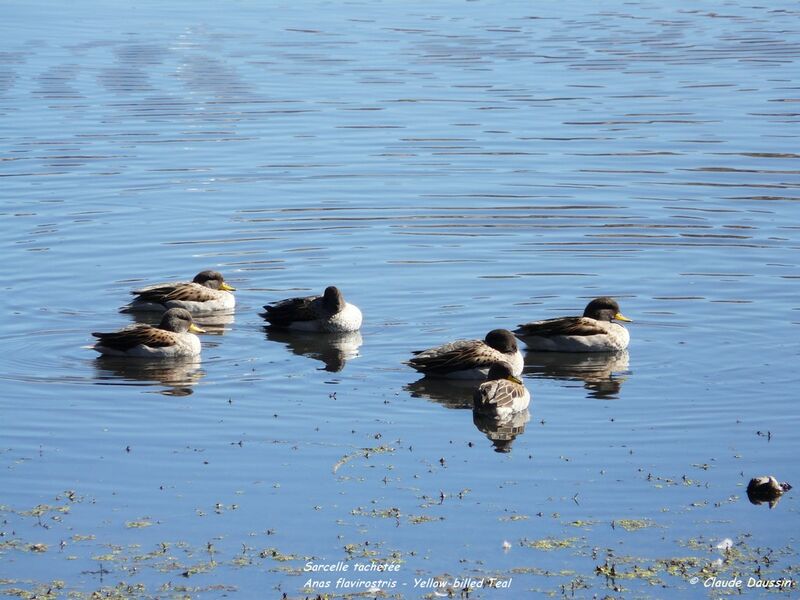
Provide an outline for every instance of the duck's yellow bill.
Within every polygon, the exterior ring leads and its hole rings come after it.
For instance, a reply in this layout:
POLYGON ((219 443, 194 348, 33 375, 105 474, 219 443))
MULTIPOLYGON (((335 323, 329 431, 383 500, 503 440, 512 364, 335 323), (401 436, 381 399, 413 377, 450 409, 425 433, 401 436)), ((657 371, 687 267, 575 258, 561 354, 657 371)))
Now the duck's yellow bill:
POLYGON ((222 282, 220 286, 220 289, 224 291, 234 291, 237 289, 236 288, 224 282, 222 282))
POLYGON ((522 380, 518 377, 512 375, 507 378, 507 380, 521 385, 523 384, 522 380))
POLYGON ((630 319, 618 312, 618 313, 615 314, 614 319, 617 320, 625 322, 632 322, 632 319, 630 319))
POLYGON ((189 327, 189 331, 195 333, 204 333, 207 331, 192 323, 191 323, 189 327))

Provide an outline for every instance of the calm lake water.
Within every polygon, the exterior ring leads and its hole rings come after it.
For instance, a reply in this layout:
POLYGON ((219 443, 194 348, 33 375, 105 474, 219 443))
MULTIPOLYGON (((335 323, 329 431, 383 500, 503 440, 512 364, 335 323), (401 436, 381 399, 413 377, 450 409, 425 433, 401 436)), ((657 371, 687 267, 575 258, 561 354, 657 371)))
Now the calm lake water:
POLYGON ((263 598, 348 597, 382 580, 367 597, 429 598, 465 583, 472 598, 570 597, 701 598, 720 593, 702 584, 742 578, 745 596, 767 595, 747 580, 799 579, 797 488, 772 509, 750 504, 744 490, 750 477, 771 474, 798 486, 800 315, 800 84, 800 12, 794 2, 655 3, 391 2, 12 2, 4 3, 0 67, 0 174, 4 299, 0 457, 0 594, 43 597, 130 597, 263 598), (529 414, 499 432, 472 418, 470 388, 425 381, 403 363, 412 351, 536 319, 576 313, 597 295, 614 295, 632 322, 629 354, 611 358, 527 354, 524 381, 534 395, 529 414), (95 358, 89 332, 124 327, 132 317, 118 312, 135 286, 190 277, 204 268, 218 268, 238 290, 236 316, 209 326, 200 363, 138 366, 95 358), (366 315, 360 337, 330 341, 265 332, 259 310, 266 302, 320 291, 335 283, 366 315), (389 564, 397 571, 359 573, 356 565, 389 564), (348 571, 303 571, 308 566, 348 566, 348 571), (507 588, 478 587, 490 578, 507 588))

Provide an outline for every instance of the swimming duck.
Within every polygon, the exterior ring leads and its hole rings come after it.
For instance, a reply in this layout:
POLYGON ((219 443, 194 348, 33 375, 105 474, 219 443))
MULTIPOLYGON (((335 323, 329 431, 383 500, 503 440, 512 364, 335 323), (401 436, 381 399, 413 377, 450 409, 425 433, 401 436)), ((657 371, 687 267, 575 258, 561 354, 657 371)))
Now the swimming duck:
POLYGON ((235 305, 235 296, 231 293, 235 288, 226 283, 221 273, 211 270, 204 270, 197 274, 191 282, 166 283, 158 284, 139 289, 131 293, 137 297, 122 310, 129 311, 161 311, 173 308, 183 308, 196 315, 233 309, 235 305))
POLYGON ((484 379, 493 363, 506 362, 510 364, 514 375, 518 376, 522 373, 523 359, 513 334, 506 329, 496 329, 489 332, 483 340, 458 340, 435 348, 414 352, 416 356, 406 363, 424 375, 457 379, 484 379))
POLYGON ((486 381, 480 384, 473 394, 474 411, 490 415, 498 421, 506 420, 514 414, 526 410, 530 402, 530 394, 519 377, 514 375, 512 366, 505 362, 497 362, 490 367, 486 381))
POLYGON ((306 331, 334 333, 353 332, 360 328, 362 321, 362 314, 358 307, 345 301, 343 295, 336 286, 328 286, 322 296, 314 296, 290 298, 264 306, 265 312, 261 314, 273 327, 306 331))
POLYGON ((199 338, 191 332, 205 333, 193 323, 192 315, 186 310, 181 308, 172 308, 165 312, 158 326, 135 324, 118 331, 109 333, 93 332, 94 337, 99 338, 93 348, 104 355, 133 357, 157 358, 190 357, 200 355, 201 345, 199 338))
POLYGON ((527 345, 529 350, 568 352, 612 352, 626 349, 630 340, 629 332, 621 325, 613 321, 632 322, 629 318, 622 315, 618 303, 611 297, 600 297, 592 300, 586 307, 582 316, 574 316, 555 318, 519 325, 514 334, 527 345))

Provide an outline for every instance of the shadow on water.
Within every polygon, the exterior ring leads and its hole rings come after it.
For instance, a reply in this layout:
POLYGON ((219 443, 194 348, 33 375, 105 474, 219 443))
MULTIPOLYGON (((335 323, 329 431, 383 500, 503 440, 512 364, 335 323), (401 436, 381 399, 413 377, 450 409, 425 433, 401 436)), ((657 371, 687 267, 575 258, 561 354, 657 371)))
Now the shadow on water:
POLYGON ((160 393, 172 396, 187 396, 193 393, 192 386, 196 385, 205 375, 199 357, 191 358, 153 361, 147 360, 133 360, 123 357, 102 356, 95 358, 94 365, 97 371, 96 380, 99 385, 119 385, 118 380, 140 384, 159 384, 165 387, 160 393))
POLYGON ((324 371, 337 372, 343 371, 347 361, 359 356, 359 349, 363 342, 360 332, 334 333, 317 333, 279 330, 265 325, 264 329, 268 340, 283 343, 288 350, 294 354, 314 359, 324 363, 324 371))
POLYGON ((458 380, 424 377, 403 387, 413 398, 423 398, 451 409, 470 409, 473 413, 473 422, 476 428, 487 436, 496 452, 510 453, 514 439, 525 431, 525 425, 530 419, 530 411, 526 410, 512 415, 508 418, 499 420, 489 415, 483 414, 473 410, 473 394, 476 388, 482 382, 475 380, 458 380))
POLYGON ((629 354, 626 350, 618 353, 580 353, 526 352, 524 356, 524 375, 534 378, 570 381, 582 381, 589 398, 602 399, 619 399, 622 385, 627 379, 619 374, 629 375, 629 354))

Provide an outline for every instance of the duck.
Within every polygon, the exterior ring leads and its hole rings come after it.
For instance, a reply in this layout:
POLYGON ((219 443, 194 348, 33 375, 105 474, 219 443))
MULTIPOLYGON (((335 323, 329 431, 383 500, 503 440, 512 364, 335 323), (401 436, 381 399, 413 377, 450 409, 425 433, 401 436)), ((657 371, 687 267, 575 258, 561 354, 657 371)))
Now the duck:
POLYGON ((524 342, 529 350, 564 352, 617 352, 627 349, 630 339, 628 329, 614 321, 633 322, 620 312, 620 307, 615 299, 603 296, 591 300, 586 307, 582 316, 571 316, 548 319, 519 325, 514 331, 515 336, 524 342))
POLYGON ((523 367, 523 358, 513 333, 505 329, 496 329, 489 332, 483 340, 459 340, 426 350, 414 352, 415 356, 406 363, 424 375, 454 379, 485 379, 493 363, 506 362, 510 364, 514 376, 521 375, 523 367))
POLYGON ((513 368, 508 362, 496 362, 489 369, 486 381, 480 384, 475 390, 473 396, 473 408, 475 412, 491 416, 498 421, 508 420, 512 415, 526 410, 529 406, 531 397, 529 392, 519 377, 514 374, 513 368))
POLYGON ((205 333, 205 331, 194 324, 191 313, 184 308, 172 308, 165 312, 158 326, 138 323, 118 331, 109 333, 99 332, 91 332, 98 340, 92 348, 103 355, 143 358, 165 359, 183 357, 195 357, 201 353, 201 343, 195 333, 205 333))
POLYGON ((328 286, 321 295, 291 298, 268 304, 263 307, 265 311, 262 315, 273 328, 328 333, 342 333, 359 331, 362 321, 362 313, 358 307, 345 301, 343 294, 336 286, 328 286))
POLYGON ((792 489, 791 484, 784 482, 779 482, 775 476, 761 476, 752 478, 748 484, 747 489, 747 495, 750 502, 757 505, 765 502, 769 503, 770 508, 773 508, 778 502, 784 493, 792 489))
POLYGON ((135 297, 133 301, 122 309, 127 312, 142 311, 162 311, 173 308, 182 308, 195 315, 205 314, 221 311, 231 311, 235 306, 235 297, 231 292, 237 289, 225 282, 222 274, 213 270, 205 270, 198 273, 191 282, 163 283, 145 287, 131 292, 135 297))

